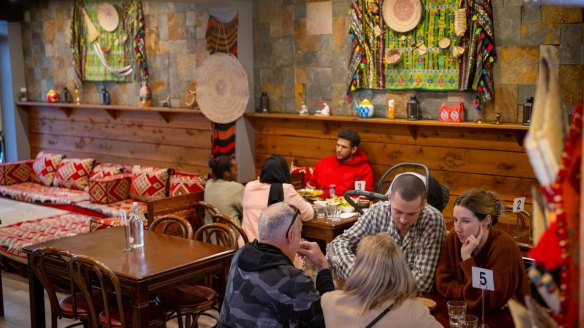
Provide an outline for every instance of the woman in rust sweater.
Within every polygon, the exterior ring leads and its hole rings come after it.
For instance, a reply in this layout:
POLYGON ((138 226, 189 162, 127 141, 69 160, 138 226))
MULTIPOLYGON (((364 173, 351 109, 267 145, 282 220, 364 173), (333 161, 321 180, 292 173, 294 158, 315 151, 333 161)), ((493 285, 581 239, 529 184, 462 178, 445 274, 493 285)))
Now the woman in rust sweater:
POLYGON ((518 246, 512 238, 501 231, 492 229, 504 209, 504 205, 494 192, 484 190, 474 189, 461 194, 456 200, 453 212, 454 222, 454 228, 448 234, 442 250, 436 273, 436 284, 439 293, 450 299, 466 300, 468 311, 481 310, 481 289, 473 288, 472 283, 472 266, 493 270, 494 291, 485 290, 484 297, 484 307, 487 312, 495 311, 501 308, 512 298, 524 304, 524 297, 529 294, 529 283, 518 246))

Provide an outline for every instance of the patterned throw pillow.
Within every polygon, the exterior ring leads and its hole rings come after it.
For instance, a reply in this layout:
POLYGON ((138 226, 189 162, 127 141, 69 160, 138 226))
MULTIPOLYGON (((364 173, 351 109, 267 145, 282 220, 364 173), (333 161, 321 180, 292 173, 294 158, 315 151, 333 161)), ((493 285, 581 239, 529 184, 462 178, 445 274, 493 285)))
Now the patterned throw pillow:
POLYGON ((206 178, 196 174, 178 172, 170 177, 170 196, 177 196, 185 194, 194 192, 203 191, 207 180, 206 178))
POLYGON ((84 190, 88 184, 90 173, 92 170, 95 160, 91 158, 85 159, 63 159, 60 164, 52 184, 57 187, 61 187, 79 190, 84 190))
POLYGON ((89 191, 90 201, 94 203, 105 204, 109 204, 126 199, 128 198, 132 176, 129 172, 124 174, 121 174, 99 178, 89 180, 89 191))
POLYGON ((22 160, 24 161, 19 161, 4 163, 0 163, 0 185, 10 185, 30 181, 32 167, 34 160, 22 160))
POLYGON ((169 177, 169 168, 158 168, 134 165, 132 169, 132 176, 130 192, 130 197, 133 199, 146 202, 147 201, 163 198, 167 195, 167 185, 169 177))
POLYGON ((52 154, 48 153, 40 152, 35 160, 33 164, 33 169, 34 173, 31 178, 32 181, 47 186, 51 186, 57 170, 62 159, 63 159, 64 155, 60 154, 52 154))
POLYGON ((91 172, 90 179, 95 179, 119 174, 123 172, 123 170, 122 166, 118 164, 108 163, 100 163, 95 166, 91 172))

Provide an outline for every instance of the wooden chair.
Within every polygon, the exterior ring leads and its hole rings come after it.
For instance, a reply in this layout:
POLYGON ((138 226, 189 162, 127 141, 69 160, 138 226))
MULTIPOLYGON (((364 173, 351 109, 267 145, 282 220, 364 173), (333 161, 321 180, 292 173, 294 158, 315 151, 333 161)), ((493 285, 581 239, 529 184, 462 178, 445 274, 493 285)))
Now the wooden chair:
MULTIPOLYGON (((89 316, 91 327, 95 328, 100 327, 130 327, 132 320, 132 312, 126 305, 122 297, 122 291, 119 279, 113 271, 104 264, 91 257, 83 255, 76 255, 71 258, 70 267, 70 272, 86 299, 90 298, 95 285, 99 291, 100 299, 104 306, 101 312, 94 302, 88 302, 89 316)), ((148 327, 165 327, 164 312, 159 306, 151 303, 149 310, 149 323, 148 327)))
POLYGON ((194 239, 200 241, 234 249, 238 249, 237 238, 235 233, 228 225, 221 223, 211 223, 203 226, 196 231, 194 239))
POLYGON ((154 220, 149 227, 149 231, 159 231, 165 234, 169 234, 182 237, 183 238, 192 239, 193 235, 193 230, 191 225, 185 218, 175 215, 169 214, 158 218, 154 220))
MULTIPOLYGON (((218 323, 218 318, 205 312, 214 308, 218 299, 218 293, 213 289, 204 285, 190 284, 184 284, 178 287, 161 292, 156 298, 156 302, 169 313, 176 312, 176 316, 179 328, 185 327, 198 327, 198 318, 203 315, 211 317, 218 323), (183 314, 185 317, 185 322, 183 325, 183 314)), ((229 227, 225 226, 225 228, 232 232, 234 239, 236 235, 229 227)), ((174 314, 166 317, 166 320, 174 319, 174 314)), ((190 234, 192 237, 192 229, 189 224, 190 234)))
MULTIPOLYGON (((72 319, 81 321, 66 327, 71 327, 83 324, 86 328, 88 324, 88 304, 71 277, 69 273, 69 264, 73 255, 69 252, 56 248, 47 247, 36 249, 30 256, 29 262, 31 270, 38 278, 47 292, 51 310, 51 327, 57 328, 57 319, 64 318, 72 319), (65 292, 67 295, 60 299, 57 292, 65 292)), ((91 299, 91 293, 87 296, 91 299)))
POLYGON ((221 211, 211 204, 202 200, 195 203, 195 207, 197 215, 197 221, 198 225, 193 225, 195 231, 204 225, 210 222, 205 219, 210 218, 215 214, 221 213, 221 211))
POLYGON ((220 223, 225 224, 231 228, 235 233, 241 237, 245 245, 246 244, 250 241, 246 233, 238 222, 237 222, 232 218, 227 215, 221 213, 217 213, 217 214, 212 215, 211 220, 212 218, 213 223, 220 223))

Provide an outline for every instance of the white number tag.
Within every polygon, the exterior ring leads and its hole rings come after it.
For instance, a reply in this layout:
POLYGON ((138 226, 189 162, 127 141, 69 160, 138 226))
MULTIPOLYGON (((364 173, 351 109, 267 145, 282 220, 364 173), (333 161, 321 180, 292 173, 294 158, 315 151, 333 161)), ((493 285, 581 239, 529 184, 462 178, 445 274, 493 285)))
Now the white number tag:
POLYGON ((485 289, 489 290, 494 291, 493 271, 487 269, 476 267, 472 267, 472 279, 473 281, 472 285, 474 288, 485 289))
POLYGON ((513 208, 513 213, 517 213, 523 211, 526 198, 527 197, 520 197, 514 199, 513 208))
POLYGON ((355 181, 355 190, 365 190, 366 181, 362 180, 358 181, 355 181))

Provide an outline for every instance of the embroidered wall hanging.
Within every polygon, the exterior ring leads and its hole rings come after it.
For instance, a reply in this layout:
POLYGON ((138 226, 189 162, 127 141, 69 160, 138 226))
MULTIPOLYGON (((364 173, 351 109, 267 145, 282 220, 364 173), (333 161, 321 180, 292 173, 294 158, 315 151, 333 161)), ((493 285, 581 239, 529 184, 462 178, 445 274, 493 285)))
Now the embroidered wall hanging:
POLYGON ((87 81, 106 81, 129 82, 138 78, 142 82, 147 83, 149 75, 145 52, 145 24, 141 1, 116 1, 76 0, 73 6, 71 32, 71 49, 78 82, 87 81))
POLYGON ((349 12, 350 37, 352 41, 352 51, 347 79, 348 91, 354 91, 358 89, 415 90, 450 91, 471 89, 477 91, 476 106, 491 99, 493 93, 492 80, 492 64, 496 57, 494 42, 492 11, 491 3, 487 0, 398 0, 352 0, 349 12))
MULTIPOLYGON (((222 22, 221 17, 217 17, 210 15, 206 30, 206 36, 207 48, 210 54, 221 52, 237 56, 238 20, 238 12, 232 19, 226 22, 222 22)), ((212 157, 216 158, 223 155, 228 156, 235 156, 235 139, 236 133, 235 122, 227 123, 218 123, 212 122, 211 141, 211 147, 212 157)))

